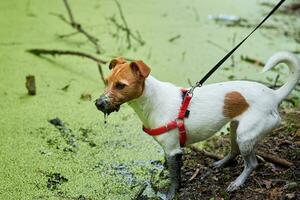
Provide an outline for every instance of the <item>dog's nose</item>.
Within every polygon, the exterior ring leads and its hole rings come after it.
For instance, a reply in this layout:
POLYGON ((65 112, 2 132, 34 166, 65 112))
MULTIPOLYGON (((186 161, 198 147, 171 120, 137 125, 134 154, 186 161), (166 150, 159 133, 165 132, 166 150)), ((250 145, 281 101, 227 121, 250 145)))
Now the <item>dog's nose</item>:
POLYGON ((100 97, 100 98, 97 99, 95 103, 95 105, 99 110, 103 111, 105 109, 107 101, 106 103, 106 99, 100 97))

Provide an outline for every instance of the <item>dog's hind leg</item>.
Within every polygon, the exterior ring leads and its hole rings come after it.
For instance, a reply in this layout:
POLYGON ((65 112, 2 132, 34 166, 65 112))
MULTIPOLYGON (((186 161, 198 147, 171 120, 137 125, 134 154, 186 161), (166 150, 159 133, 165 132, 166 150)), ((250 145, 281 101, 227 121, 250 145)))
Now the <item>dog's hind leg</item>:
POLYGON ((229 191, 230 192, 235 190, 242 186, 246 180, 250 175, 251 173, 257 166, 258 165, 254 150, 246 154, 242 153, 241 153, 243 157, 244 161, 244 169, 242 173, 238 176, 238 178, 228 186, 227 191, 229 191))
POLYGON ((230 132, 231 148, 230 152, 221 160, 217 161, 213 163, 213 167, 217 168, 222 167, 231 161, 238 155, 239 151, 238 145, 236 141, 236 132, 238 125, 238 121, 231 121, 230 124, 230 132))
POLYGON ((227 191, 231 192, 237 189, 242 186, 253 170, 257 167, 258 163, 255 154, 255 147, 259 140, 262 139, 265 134, 269 132, 273 129, 278 125, 280 121, 280 117, 277 112, 273 111, 268 115, 264 116, 259 116, 254 114, 250 114, 240 121, 239 126, 237 130, 237 143, 241 154, 244 160, 244 168, 243 172, 239 175, 237 179, 228 186, 227 191))

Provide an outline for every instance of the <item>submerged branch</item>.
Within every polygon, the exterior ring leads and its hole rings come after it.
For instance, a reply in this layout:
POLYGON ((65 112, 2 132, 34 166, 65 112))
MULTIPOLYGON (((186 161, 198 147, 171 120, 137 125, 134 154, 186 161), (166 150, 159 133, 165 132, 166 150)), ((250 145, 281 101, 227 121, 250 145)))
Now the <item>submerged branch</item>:
POLYGON ((104 75, 101 64, 106 64, 106 61, 105 61, 86 53, 77 51, 59 50, 54 49, 50 50, 44 49, 30 49, 26 51, 37 56, 46 55, 56 56, 58 55, 62 56, 63 55, 77 56, 89 59, 97 63, 98 68, 102 82, 106 85, 106 81, 105 80, 104 75))
POLYGON ((120 4, 117 0, 115 0, 115 2, 117 6, 121 20, 122 20, 122 24, 117 22, 116 18, 114 17, 110 17, 109 19, 116 27, 116 28, 121 30, 125 32, 126 33, 126 37, 127 43, 128 44, 127 48, 130 49, 132 45, 131 39, 135 40, 137 42, 141 45, 144 45, 145 43, 142 39, 138 31, 136 34, 132 33, 131 29, 129 27, 123 12, 122 8, 120 4))
POLYGON ((106 61, 104 61, 89 54, 82 52, 77 51, 61 50, 51 49, 53 50, 43 49, 30 49, 26 51, 37 56, 46 55, 56 56, 57 55, 65 55, 78 56, 82 57, 87 58, 96 62, 99 64, 106 64, 106 61))
MULTIPOLYGON (((73 13, 69 4, 67 0, 63 0, 65 6, 68 13, 69 19, 68 21, 62 14, 50 13, 55 16, 56 16, 63 21, 68 24, 73 28, 76 29, 77 32, 82 34, 94 45, 96 49, 96 53, 99 54, 100 52, 100 47, 98 43, 98 39, 90 34, 83 28, 81 24, 75 21, 73 13)), ((68 34, 67 36, 76 35, 74 34, 68 34)), ((65 36, 58 36, 61 38, 67 37, 65 36)))

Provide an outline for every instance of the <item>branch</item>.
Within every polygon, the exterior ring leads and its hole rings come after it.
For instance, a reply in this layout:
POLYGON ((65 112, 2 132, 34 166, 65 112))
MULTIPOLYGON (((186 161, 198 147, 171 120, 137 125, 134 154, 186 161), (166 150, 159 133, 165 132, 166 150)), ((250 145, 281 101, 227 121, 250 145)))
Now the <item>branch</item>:
POLYGON ((67 1, 68 0, 63 0, 63 1, 68 13, 70 21, 72 22, 70 23, 75 25, 77 23, 75 23, 73 15, 69 5, 67 1))
MULTIPOLYGON (((65 6, 68 13, 69 18, 69 22, 63 15, 59 14, 51 13, 52 15, 56 16, 66 23, 70 25, 71 27, 75 29, 80 33, 84 35, 93 45, 94 43, 94 45, 96 49, 96 53, 99 54, 100 52, 100 47, 98 43, 98 39, 90 34, 86 31, 83 28, 81 24, 75 21, 74 16, 67 0, 63 0, 65 6)), ((69 36, 73 34, 68 35, 69 36)), ((60 37, 63 38, 63 37, 64 36, 60 37)))
MULTIPOLYGON (((292 167, 294 164, 284 159, 280 158, 277 156, 264 153, 258 150, 257 155, 265 159, 266 161, 281 165, 281 166, 288 167, 292 167)), ((223 157, 219 155, 214 154, 198 148, 194 146, 190 146, 189 148, 193 151, 197 153, 200 153, 213 159, 217 160, 221 160, 223 157)))
POLYGON ((122 8, 120 4, 117 0, 115 0, 116 6, 117 4, 118 9, 122 22, 122 24, 118 23, 115 17, 110 17, 109 20, 119 29, 125 32, 126 34, 126 39, 128 44, 127 48, 130 49, 131 47, 131 38, 138 42, 140 45, 144 45, 145 43, 142 39, 138 31, 136 35, 134 34, 133 34, 129 27, 123 12, 122 8))
POLYGON ((82 52, 74 51, 56 50, 38 49, 30 49, 26 51, 37 56, 46 55, 56 56, 57 55, 66 55, 77 56, 90 59, 91 60, 96 62, 97 64, 101 79, 104 84, 105 86, 106 84, 106 80, 105 82, 104 74, 102 69, 101 64, 106 64, 106 61, 104 61, 89 54, 82 52))
POLYGON ((200 170, 198 167, 192 176, 187 182, 190 182, 197 177, 200 171, 200 170))
POLYGON ((103 71, 101 66, 99 63, 97 64, 101 79, 105 86, 107 85, 107 81, 105 80, 103 71))
POLYGON ((278 164, 285 167, 292 167, 293 165, 294 164, 284 159, 278 157, 278 156, 267 154, 263 152, 258 151, 257 154, 258 155, 265 159, 265 160, 273 163, 278 164))
POLYGON ((247 56, 243 56, 243 55, 239 58, 241 58, 241 60, 249 63, 254 64, 258 66, 264 67, 265 65, 266 64, 261 61, 253 58, 251 58, 247 56))
POLYGON ((89 54, 82 52, 77 51, 59 50, 54 49, 50 50, 44 49, 30 49, 26 51, 37 56, 46 55, 56 56, 57 55, 68 55, 84 57, 94 61, 98 63, 96 64, 106 64, 106 61, 104 61, 93 56, 89 54))

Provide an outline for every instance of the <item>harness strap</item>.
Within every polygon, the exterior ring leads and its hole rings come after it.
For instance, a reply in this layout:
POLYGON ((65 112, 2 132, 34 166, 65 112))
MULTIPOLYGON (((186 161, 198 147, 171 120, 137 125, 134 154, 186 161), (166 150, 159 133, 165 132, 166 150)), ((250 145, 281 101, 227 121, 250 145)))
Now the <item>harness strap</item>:
POLYGON ((151 129, 147 128, 143 126, 143 131, 152 136, 155 136, 160 135, 176 128, 178 129, 179 134, 179 138, 180 146, 182 147, 185 145, 187 137, 186 135, 186 131, 184 123, 184 118, 187 117, 188 110, 187 109, 191 100, 192 96, 188 95, 187 92, 189 90, 185 89, 181 89, 182 93, 184 96, 184 98, 180 107, 180 109, 176 120, 170 122, 163 126, 157 128, 151 129))
POLYGON ((143 131, 147 133, 152 136, 156 136, 167 132, 173 129, 177 128, 177 123, 176 121, 172 121, 168 123, 164 126, 158 127, 159 128, 150 129, 143 126, 143 131))

